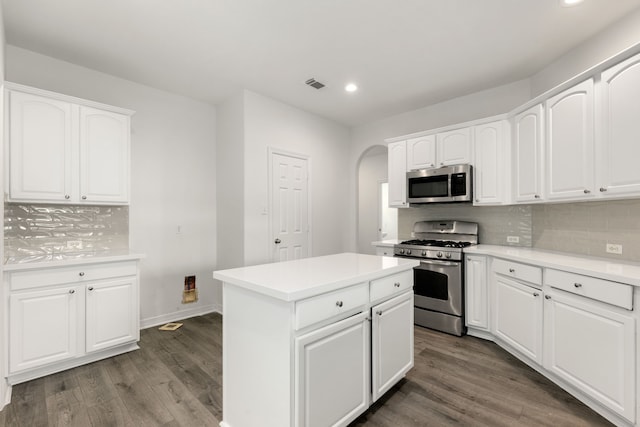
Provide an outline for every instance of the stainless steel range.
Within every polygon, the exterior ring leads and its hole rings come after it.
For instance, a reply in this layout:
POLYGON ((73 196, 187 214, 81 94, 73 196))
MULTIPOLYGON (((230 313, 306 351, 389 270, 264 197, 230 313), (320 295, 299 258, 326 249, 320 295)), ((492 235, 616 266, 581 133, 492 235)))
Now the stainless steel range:
POLYGON ((421 260, 420 266, 414 268, 415 324, 460 336, 466 333, 464 318, 464 275, 463 248, 478 243, 478 223, 455 221, 422 221, 414 224, 413 233, 415 239, 402 242, 394 246, 394 255, 400 257, 416 258, 421 260))

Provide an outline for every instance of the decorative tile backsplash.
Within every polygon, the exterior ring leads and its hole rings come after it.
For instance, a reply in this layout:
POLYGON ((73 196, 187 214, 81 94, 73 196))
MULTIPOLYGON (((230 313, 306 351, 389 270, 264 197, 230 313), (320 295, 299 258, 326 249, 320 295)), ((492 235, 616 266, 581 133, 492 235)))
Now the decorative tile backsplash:
POLYGON ((479 223, 479 243, 484 244, 490 244, 528 247, 532 245, 532 218, 531 207, 522 205, 512 206, 484 206, 480 207, 469 204, 430 204, 417 207, 398 209, 398 235, 400 240, 410 238, 414 223, 418 221, 431 220, 456 220, 474 222, 479 223), (516 236, 520 239, 518 243, 507 243, 507 236, 516 236))
POLYGON ((100 252, 108 252, 124 251, 128 249, 129 231, 129 210, 127 206, 48 205, 40 204, 4 203, 4 237, 5 263, 29 260, 63 259, 76 256, 80 257, 100 252))

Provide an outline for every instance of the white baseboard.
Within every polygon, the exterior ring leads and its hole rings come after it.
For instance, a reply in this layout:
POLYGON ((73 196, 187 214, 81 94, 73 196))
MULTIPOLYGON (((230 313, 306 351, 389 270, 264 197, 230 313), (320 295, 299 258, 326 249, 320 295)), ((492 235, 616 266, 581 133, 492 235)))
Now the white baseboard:
POLYGON ((211 313, 213 312, 222 313, 222 307, 218 303, 196 307, 192 309, 183 310, 144 319, 141 319, 140 328, 143 329, 165 324, 165 323, 174 322, 179 320, 211 313))
POLYGON ((6 379, 0 379, 1 382, 2 380, 2 384, 0 384, 0 411, 7 405, 11 402, 12 386, 8 385, 5 380, 6 379))

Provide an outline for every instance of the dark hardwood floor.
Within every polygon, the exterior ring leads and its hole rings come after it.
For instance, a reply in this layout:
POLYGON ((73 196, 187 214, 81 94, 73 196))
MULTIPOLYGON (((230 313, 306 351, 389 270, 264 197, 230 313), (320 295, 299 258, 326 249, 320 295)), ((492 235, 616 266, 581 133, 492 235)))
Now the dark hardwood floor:
MULTIPOLYGON (((184 320, 184 326, 174 332, 165 332, 152 328, 141 331, 140 350, 14 386, 12 402, 0 414, 0 426, 38 427, 43 426, 217 426, 222 414, 221 361, 221 317, 218 313, 184 320)), ((492 343, 471 337, 458 338, 416 327, 415 336, 415 368, 396 386, 354 423, 352 427, 450 426, 608 426, 608 422, 540 375, 492 343)))

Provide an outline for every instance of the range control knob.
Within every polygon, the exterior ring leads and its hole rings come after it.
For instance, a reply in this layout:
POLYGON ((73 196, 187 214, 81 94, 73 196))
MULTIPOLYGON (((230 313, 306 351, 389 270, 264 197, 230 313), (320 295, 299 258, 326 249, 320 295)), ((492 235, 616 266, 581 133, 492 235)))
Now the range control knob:
POLYGON ((443 257, 443 253, 440 251, 435 255, 439 258, 443 257))
POLYGON ((445 255, 446 258, 449 259, 453 256, 452 255, 450 252, 447 252, 445 255))
POLYGON ((427 251, 423 250, 421 254, 423 255, 421 256, 426 256, 427 255, 427 251))
POLYGON ((411 254, 411 250, 409 249, 407 249, 406 252, 407 255, 411 254))
POLYGON ((399 249, 399 253, 402 254, 404 254, 404 249, 399 249))

